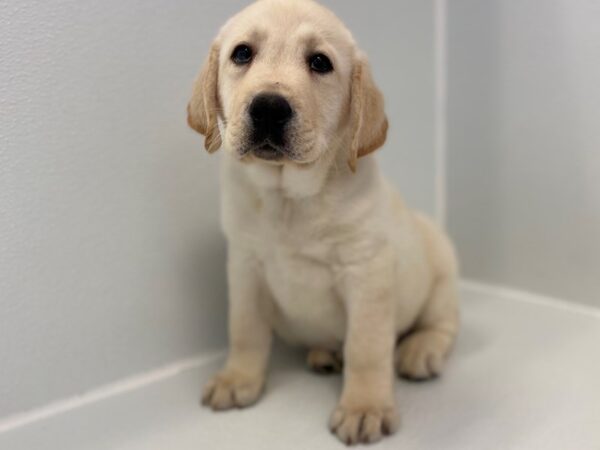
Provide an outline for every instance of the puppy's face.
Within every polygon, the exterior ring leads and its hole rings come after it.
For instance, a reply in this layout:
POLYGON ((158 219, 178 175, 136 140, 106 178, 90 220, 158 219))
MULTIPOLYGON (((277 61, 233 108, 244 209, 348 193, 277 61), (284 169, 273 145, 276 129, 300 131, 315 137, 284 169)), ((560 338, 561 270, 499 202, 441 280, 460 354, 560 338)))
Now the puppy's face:
POLYGON ((190 125, 206 136, 206 148, 212 152, 222 145, 237 158, 252 161, 260 160, 275 164, 308 165, 320 160, 333 160, 324 157, 345 147, 352 168, 358 157, 371 151, 383 144, 387 128, 381 95, 374 85, 365 62, 357 53, 351 34, 331 12, 309 0, 259 0, 231 19, 222 29, 212 47, 208 60, 199 77, 188 109, 190 125))
POLYGON ((312 162, 321 156, 339 127, 343 111, 347 111, 353 52, 350 35, 333 20, 314 8, 307 8, 300 2, 282 2, 260 1, 234 19, 225 29, 220 47, 220 74, 219 91, 225 124, 224 146, 242 157, 249 156, 271 161, 293 161, 301 164, 312 162))

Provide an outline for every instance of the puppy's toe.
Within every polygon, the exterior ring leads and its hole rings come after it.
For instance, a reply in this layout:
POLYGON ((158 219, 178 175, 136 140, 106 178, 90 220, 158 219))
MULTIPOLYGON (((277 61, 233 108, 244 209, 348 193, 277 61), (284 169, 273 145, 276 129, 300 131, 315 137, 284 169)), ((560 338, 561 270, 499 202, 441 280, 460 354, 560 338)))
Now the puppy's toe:
POLYGON ((429 330, 422 330, 409 335, 400 342, 395 351, 395 364, 398 375, 404 378, 415 381, 424 381, 439 376, 442 371, 444 363, 452 341, 451 337, 446 334, 437 331, 429 330))
POLYGON ((255 403, 259 398, 263 388, 264 380, 259 377, 250 377, 245 375, 223 371, 215 376, 210 382, 205 385, 202 396, 202 404, 211 408, 216 411, 221 411, 233 408, 241 408, 249 406, 255 403))
POLYGON ((342 369, 343 365, 341 354, 338 352, 332 352, 324 350, 314 349, 307 354, 307 364, 310 369, 321 374, 327 374, 340 373, 342 369))
POLYGON ((374 406, 358 408, 350 408, 339 405, 332 414, 329 423, 330 430, 343 442, 347 445, 354 445, 360 443, 373 443, 378 441, 384 436, 392 434, 397 430, 399 422, 398 414, 394 406, 374 406))

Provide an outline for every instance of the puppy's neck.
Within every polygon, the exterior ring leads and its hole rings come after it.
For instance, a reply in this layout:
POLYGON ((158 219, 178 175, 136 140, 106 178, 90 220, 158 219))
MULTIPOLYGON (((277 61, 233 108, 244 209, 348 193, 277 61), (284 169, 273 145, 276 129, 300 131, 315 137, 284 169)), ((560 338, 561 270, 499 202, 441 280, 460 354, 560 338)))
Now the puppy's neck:
POLYGON ((259 189, 265 191, 270 191, 291 200, 299 200, 317 196, 323 189, 327 181, 329 169, 321 165, 299 166, 288 164, 277 166, 254 162, 246 167, 248 175, 255 186, 259 189))
POLYGON ((317 161, 309 164, 292 164, 274 165, 258 161, 245 165, 245 170, 253 184, 259 189, 278 195, 288 200, 309 200, 317 197, 329 188, 332 184, 336 184, 345 179, 345 183, 350 183, 359 176, 352 173, 347 163, 347 158, 343 151, 331 151, 325 153, 324 157, 317 161))
POLYGON ((224 173, 238 192, 238 198, 247 205, 255 205, 254 212, 264 218, 276 230, 299 237, 333 227, 337 224, 356 220, 356 217, 365 216, 381 196, 379 191, 382 187, 378 166, 374 158, 370 155, 360 159, 357 172, 353 173, 348 166, 345 158, 341 157, 327 165, 297 168, 264 164, 254 161, 246 163, 228 155, 225 167, 230 167, 224 173))

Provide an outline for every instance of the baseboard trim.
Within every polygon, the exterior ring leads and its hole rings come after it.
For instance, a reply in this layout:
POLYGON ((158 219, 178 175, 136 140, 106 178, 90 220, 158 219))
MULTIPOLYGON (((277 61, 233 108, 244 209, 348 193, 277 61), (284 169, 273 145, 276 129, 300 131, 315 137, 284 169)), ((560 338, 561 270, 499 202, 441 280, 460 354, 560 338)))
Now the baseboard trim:
POLYGON ((570 313, 586 315, 600 319, 600 308, 572 302, 539 294, 521 290, 499 285, 496 285, 465 279, 460 282, 460 288, 484 295, 492 295, 508 299, 509 300, 529 303, 562 310, 570 313))
POLYGON ((65 413, 102 400, 136 390, 148 385, 162 381, 182 373, 212 362, 224 356, 224 351, 206 355, 201 355, 171 363, 160 368, 126 378, 94 389, 81 395, 63 399, 35 409, 0 419, 0 434, 11 431, 42 420, 65 413))

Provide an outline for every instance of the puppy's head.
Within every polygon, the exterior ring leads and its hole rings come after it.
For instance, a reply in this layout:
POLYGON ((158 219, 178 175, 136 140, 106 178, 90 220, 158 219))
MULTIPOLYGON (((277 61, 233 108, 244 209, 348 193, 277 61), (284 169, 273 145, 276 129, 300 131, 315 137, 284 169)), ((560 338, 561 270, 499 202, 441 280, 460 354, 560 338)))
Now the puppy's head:
POLYGON ((357 158, 373 151, 384 144, 387 131, 382 95, 374 84, 367 62, 357 49, 350 33, 330 11, 310 0, 259 0, 228 21, 218 35, 194 87, 193 95, 188 107, 188 121, 190 126, 205 136, 205 147, 211 153, 222 146, 238 158, 251 161, 260 160, 275 164, 307 165, 323 160, 333 161, 332 152, 344 152, 350 166, 354 171, 357 158))

